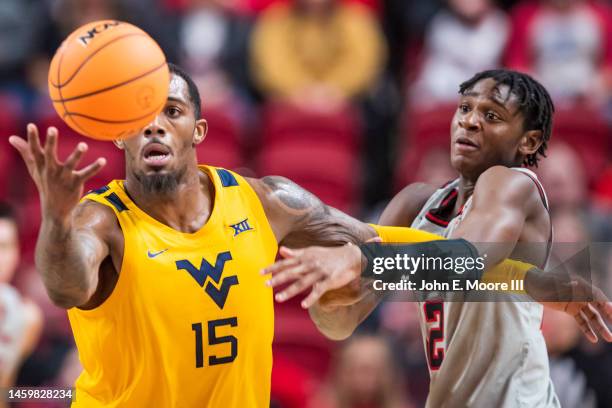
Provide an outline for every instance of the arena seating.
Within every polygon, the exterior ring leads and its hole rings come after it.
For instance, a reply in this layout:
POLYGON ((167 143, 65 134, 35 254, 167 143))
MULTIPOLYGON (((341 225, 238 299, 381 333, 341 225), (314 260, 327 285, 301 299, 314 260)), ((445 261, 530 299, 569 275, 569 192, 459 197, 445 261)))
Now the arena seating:
POLYGON ((334 113, 306 112, 287 104, 275 103, 270 103, 265 106, 262 115, 262 142, 264 146, 275 144, 281 141, 292 141, 301 139, 308 140, 314 143, 321 141, 327 142, 332 141, 347 150, 357 152, 361 146, 360 128, 357 114, 354 110, 347 108, 334 113))
POLYGON ((13 170, 18 154, 14 149, 7 141, 9 136, 14 134, 18 134, 21 118, 21 113, 17 102, 11 94, 0 94, 0 134, 3 139, 0 145, 0 200, 4 200, 8 199, 13 186, 11 182, 15 180, 13 170))
POLYGON ((204 108, 201 116, 206 119, 208 123, 208 133, 205 140, 197 147, 198 159, 199 163, 203 163, 230 169, 236 169, 243 166, 242 150, 240 136, 240 130, 236 122, 219 108, 204 108))
POLYGON ((400 152, 398 156, 396 169, 395 186, 396 190, 398 190, 414 181, 416 169, 420 166, 422 158, 426 156, 426 152, 433 149, 443 149, 447 151, 450 147, 450 132, 451 120, 457 105, 446 105, 425 111, 421 111, 417 109, 408 109, 404 117, 403 129, 400 138, 400 152))
POLYGON ((357 122, 353 113, 348 111, 325 115, 301 112, 290 107, 276 106, 267 107, 264 118, 262 141, 257 170, 259 175, 282 175, 292 180, 312 192, 328 204, 347 212, 352 212, 358 205, 361 182, 360 177, 360 152, 361 140, 357 122))
POLYGON ((272 398, 284 402, 283 406, 292 407, 299 407, 299 397, 311 394, 320 385, 329 369, 336 344, 326 338, 317 330, 306 311, 301 308, 299 303, 303 296, 298 296, 285 303, 275 305, 275 334, 273 347, 274 361, 272 376, 272 398))
POLYGON ((558 110, 555 115, 553 124, 554 126, 551 144, 557 140, 564 141, 573 147, 580 156, 584 163, 588 181, 591 186, 600 175, 607 163, 609 163, 610 153, 612 153, 612 142, 610 135, 612 130, 606 124, 603 117, 599 113, 589 109, 578 106, 574 106, 571 110, 558 110))

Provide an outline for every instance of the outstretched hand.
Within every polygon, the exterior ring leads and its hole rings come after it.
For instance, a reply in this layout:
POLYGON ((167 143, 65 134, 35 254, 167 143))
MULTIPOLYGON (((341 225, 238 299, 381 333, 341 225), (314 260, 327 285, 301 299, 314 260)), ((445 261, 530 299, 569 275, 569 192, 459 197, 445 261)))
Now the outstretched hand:
MULTIPOLYGON (((275 296, 276 301, 283 302, 292 298, 310 288, 311 290, 307 297, 301 302, 302 308, 309 308, 320 300, 324 300, 327 306, 349 305, 359 301, 363 295, 361 287, 362 256, 360 248, 354 245, 349 244, 339 247, 319 247, 315 246, 302 249, 291 249, 284 247, 280 247, 279 252, 283 259, 262 270, 262 275, 269 275, 270 279, 265 283, 269 286, 274 287, 289 283, 290 284, 275 296)), ((373 240, 380 241, 379 237, 373 240)))
POLYGON ((525 278, 526 291, 533 298, 549 308, 567 313, 573 317, 588 340, 594 343, 598 342, 598 335, 608 342, 612 342, 612 333, 607 325, 612 323, 612 304, 603 291, 591 283, 579 276, 567 273, 542 273, 536 270, 528 272, 525 278))
POLYGON ((80 142, 64 163, 59 161, 57 154, 58 130, 52 126, 48 128, 44 148, 41 144, 37 127, 31 123, 27 125, 27 140, 17 136, 11 136, 8 141, 20 154, 27 167, 29 173, 36 185, 40 195, 43 214, 54 219, 62 220, 66 218, 77 204, 82 196, 85 182, 97 173, 106 163, 105 158, 100 158, 80 170, 75 170, 87 148, 87 143, 80 142))
POLYGON ((572 293, 573 299, 589 299, 584 300, 565 302, 558 302, 544 303, 548 307, 562 311, 572 316, 578 324, 581 330, 588 340, 594 343, 598 342, 598 335, 602 337, 606 342, 612 342, 612 333, 606 324, 612 324, 612 303, 601 290, 585 280, 578 277, 567 284, 569 289, 572 293))

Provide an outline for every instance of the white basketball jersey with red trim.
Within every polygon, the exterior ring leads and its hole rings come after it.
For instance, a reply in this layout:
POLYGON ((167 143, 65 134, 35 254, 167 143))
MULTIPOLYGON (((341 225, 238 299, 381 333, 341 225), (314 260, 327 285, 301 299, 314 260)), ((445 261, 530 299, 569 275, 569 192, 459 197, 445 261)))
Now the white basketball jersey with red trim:
MULTIPOLYGON (((547 350, 540 330, 543 308, 540 304, 528 302, 448 302, 432 299, 425 302, 419 302, 420 323, 431 379, 427 407, 513 407, 560 407, 549 374, 547 350)), ((413 223, 412 227, 448 237, 470 210, 471 196, 460 213, 448 221, 447 216, 454 206, 459 180, 457 179, 436 191, 429 199, 413 223)), ((544 204, 548 210, 548 204, 544 191, 535 174, 525 168, 515 168, 534 180, 540 191, 544 204)), ((552 231, 545 257, 548 260, 552 231)))

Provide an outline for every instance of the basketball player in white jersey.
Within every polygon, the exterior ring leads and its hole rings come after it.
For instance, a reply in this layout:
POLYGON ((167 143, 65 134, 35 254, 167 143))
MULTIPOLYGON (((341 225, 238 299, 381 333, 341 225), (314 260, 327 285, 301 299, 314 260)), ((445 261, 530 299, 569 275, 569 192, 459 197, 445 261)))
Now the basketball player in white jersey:
MULTIPOLYGON (((10 283, 17 269, 20 258, 19 254, 18 233, 15 216, 11 207, 4 203, 0 202, 0 387, 6 388, 14 385, 15 378, 21 362, 33 350, 42 330, 42 314, 38 307, 31 301, 23 298, 10 283)), ((0 402, 1 407, 4 402, 0 402)))
MULTIPOLYGON (((418 183, 409 185, 390 202, 380 219, 380 225, 410 226, 449 238, 461 238, 474 243, 505 243, 487 248, 487 264, 493 265, 508 257, 518 257, 517 243, 538 243, 524 261, 544 269, 549 256, 552 231, 546 196, 535 174, 522 166, 536 166, 540 155, 544 156, 551 133, 553 106, 547 91, 536 81, 524 74, 506 70, 480 72, 461 85, 459 104, 451 126, 451 163, 461 176, 441 188, 418 183)), ((547 352, 540 330, 543 307, 536 302, 447 302, 439 300, 419 303, 421 327, 431 378, 427 407, 558 407, 559 403, 549 377, 547 352)), ((313 248, 295 251, 284 248, 280 252, 286 258, 263 272, 273 274, 271 286, 296 281, 277 296, 283 301, 313 285, 313 290, 303 303, 320 330, 330 338, 346 338, 375 307, 380 298, 373 294, 371 286, 362 285, 360 294, 344 304, 326 301, 321 295, 343 286, 353 276, 352 286, 361 269, 361 254, 354 247, 347 246, 335 249, 313 248)), ((611 306, 598 290, 596 301, 550 304, 573 315, 589 339, 596 342, 598 332, 606 341, 612 341, 612 335, 601 318, 612 319, 611 306)))

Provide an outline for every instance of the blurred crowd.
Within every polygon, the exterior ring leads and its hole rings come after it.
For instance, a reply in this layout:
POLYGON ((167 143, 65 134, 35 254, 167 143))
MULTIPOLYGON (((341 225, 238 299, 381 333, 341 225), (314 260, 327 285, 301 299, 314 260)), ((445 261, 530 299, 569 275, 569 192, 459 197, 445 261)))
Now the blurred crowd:
MULTIPOLYGON (((247 176, 278 174, 291 178, 337 208, 368 221, 374 221, 393 194, 410 182, 423 181, 440 185, 457 176, 449 163, 449 124, 456 106, 458 85, 480 70, 505 66, 529 73, 546 85, 556 104, 553 136, 546 156, 537 170, 548 193, 557 242, 612 242, 612 8, 608 2, 593 0, 133 0, 1 0, 0 5, 0 294, 0 375, 2 386, 71 386, 81 369, 65 313, 51 303, 33 266, 33 251, 40 219, 38 197, 24 166, 6 140, 10 134, 25 134, 25 123, 34 122, 43 130, 52 125, 60 130, 60 156, 65 157, 80 139, 55 115, 46 91, 49 61, 63 38, 83 23, 104 19, 120 19, 141 26, 160 43, 169 61, 176 62, 193 75, 203 97, 203 115, 209 122, 210 134, 197 153, 202 162, 233 169, 247 176)), ((422 406, 427 395, 428 372, 414 303, 385 302, 347 342, 333 343, 323 338, 295 302, 276 309, 272 402, 274 407, 393 408, 422 406)), ((586 344, 572 318, 547 311, 542 329, 548 344, 553 379, 563 407, 609 407, 612 402, 612 346, 586 344)), ((103 155, 110 162, 88 187, 95 188, 123 175, 123 155, 110 143, 90 141, 86 161, 103 155)), ((602 243, 594 279, 612 295, 612 251, 602 243)))

